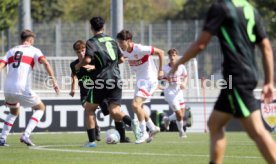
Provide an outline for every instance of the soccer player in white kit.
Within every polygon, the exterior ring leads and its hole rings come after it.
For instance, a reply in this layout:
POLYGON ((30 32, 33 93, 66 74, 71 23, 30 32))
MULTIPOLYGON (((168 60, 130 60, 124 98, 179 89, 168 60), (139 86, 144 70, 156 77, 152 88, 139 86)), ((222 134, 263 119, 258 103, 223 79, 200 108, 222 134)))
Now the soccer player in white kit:
POLYGON ((39 63, 44 65, 46 70, 53 85, 54 90, 58 95, 59 89, 51 67, 48 62, 39 49, 32 46, 34 42, 35 35, 32 31, 28 30, 23 30, 20 35, 21 41, 21 45, 16 46, 9 50, 6 54, 0 61, 0 71, 7 66, 7 74, 5 82, 4 87, 5 104, 10 108, 10 112, 5 119, 4 124, 0 138, 0 146, 9 146, 6 142, 9 133, 12 127, 14 122, 19 114, 20 106, 27 107, 31 107, 34 111, 32 115, 24 132, 20 138, 21 142, 29 146, 34 146, 33 142, 29 138, 32 132, 42 117, 45 110, 45 106, 38 96, 31 90, 30 76, 33 70, 35 63, 39 63))
POLYGON ((187 137, 185 131, 183 130, 183 126, 184 124, 183 119, 185 111, 185 107, 184 96, 182 90, 183 89, 185 89, 187 81, 187 71, 184 65, 179 65, 177 70, 174 75, 169 75, 169 73, 171 69, 174 65, 178 59, 178 53, 176 49, 171 49, 168 51, 169 59, 169 63, 163 67, 164 75, 164 77, 168 83, 168 85, 165 85, 164 92, 165 99, 168 103, 170 107, 174 112, 176 116, 176 122, 179 133, 180 138, 185 138, 187 137))
POLYGON ((141 134, 139 138, 134 142, 137 144, 144 143, 145 141, 150 142, 155 134, 160 133, 160 128, 155 126, 148 114, 144 111, 142 106, 145 101, 149 99, 158 86, 158 79, 163 79, 163 70, 162 70, 164 58, 164 54, 163 50, 150 46, 146 46, 139 44, 134 43, 132 40, 132 34, 127 30, 123 30, 117 34, 117 38, 119 45, 123 52, 124 57, 128 59, 129 64, 132 69, 136 74, 136 88, 134 98, 132 102, 132 107, 137 116, 140 123, 141 134), (152 55, 157 55, 159 58, 159 70, 157 71, 155 64, 152 58, 152 55), (149 135, 146 130, 147 126, 149 129, 149 135))

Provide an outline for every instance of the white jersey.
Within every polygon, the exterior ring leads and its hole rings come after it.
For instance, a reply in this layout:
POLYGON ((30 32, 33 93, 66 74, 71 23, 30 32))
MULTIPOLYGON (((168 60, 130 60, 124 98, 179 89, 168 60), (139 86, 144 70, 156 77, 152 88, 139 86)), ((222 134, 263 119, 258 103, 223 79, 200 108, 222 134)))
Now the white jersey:
POLYGON ((168 75, 171 69, 172 68, 168 65, 165 65, 163 68, 165 78, 166 78, 167 81, 168 79, 169 85, 165 90, 168 89, 173 89, 178 90, 180 89, 180 85, 183 79, 183 78, 187 77, 187 71, 184 65, 179 65, 177 70, 174 75, 170 75, 170 76, 168 75))
POLYGON ((153 60, 151 55, 155 54, 154 53, 154 48, 151 46, 146 46, 139 44, 133 44, 132 51, 130 52, 124 51, 122 52, 125 58, 127 58, 130 66, 132 70, 136 73, 136 80, 144 80, 157 81, 157 69, 155 64, 153 60))
POLYGON ((180 65, 174 75, 168 76, 170 75, 168 75, 171 69, 172 68, 168 65, 166 65, 163 67, 164 75, 165 77, 168 82, 168 86, 165 86, 164 92, 165 98, 165 99, 169 104, 172 110, 175 111, 185 108, 184 97, 183 93, 180 87, 181 82, 182 84, 183 78, 187 78, 187 71, 184 65, 180 65))
POLYGON ((7 76, 5 81, 4 90, 5 93, 10 93, 24 95, 28 95, 32 94, 31 87, 30 88, 31 82, 30 84, 31 80, 30 76, 34 67, 35 63, 40 62, 40 60, 44 57, 42 53, 39 49, 32 46, 20 45, 9 50, 0 62, 7 64, 7 76))

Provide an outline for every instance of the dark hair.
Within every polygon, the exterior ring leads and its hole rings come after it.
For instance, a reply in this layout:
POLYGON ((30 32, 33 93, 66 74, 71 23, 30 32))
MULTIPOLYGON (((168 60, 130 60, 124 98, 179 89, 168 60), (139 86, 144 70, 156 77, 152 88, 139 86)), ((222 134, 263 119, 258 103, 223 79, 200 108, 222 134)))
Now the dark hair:
POLYGON ((176 53, 178 56, 178 51, 174 48, 170 49, 169 49, 167 53, 169 54, 167 55, 170 55, 174 53, 176 53))
POLYGON ((98 16, 96 17, 92 17, 90 20, 91 29, 92 29, 97 32, 99 31, 104 27, 105 21, 102 17, 98 16))
POLYGON ((20 35, 20 38, 22 42, 26 40, 27 38, 31 37, 35 38, 35 33, 34 33, 30 30, 26 29, 22 31, 20 35))
POLYGON ((127 30, 123 30, 119 32, 116 37, 118 40, 130 40, 128 39, 132 40, 132 35, 130 31, 127 30))
POLYGON ((78 40, 73 44, 73 48, 75 51, 85 48, 86 46, 85 42, 82 40, 78 40))

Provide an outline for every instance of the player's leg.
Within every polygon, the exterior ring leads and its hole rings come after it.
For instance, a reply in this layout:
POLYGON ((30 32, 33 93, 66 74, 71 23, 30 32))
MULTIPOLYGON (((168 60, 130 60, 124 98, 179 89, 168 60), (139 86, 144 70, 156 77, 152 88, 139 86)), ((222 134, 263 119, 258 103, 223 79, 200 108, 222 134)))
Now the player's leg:
MULTIPOLYGON (((174 92, 171 91, 167 88, 164 92, 164 96, 165 100, 168 104, 169 105, 169 109, 172 109, 173 105, 173 101, 175 97, 175 96, 174 92)), ((164 126, 167 132, 168 131, 169 131, 170 122, 176 120, 176 113, 174 112, 168 116, 164 116, 163 118, 164 126)))
POLYGON ((227 123, 232 117, 231 115, 226 113, 215 110, 211 113, 211 114, 208 121, 208 125, 210 132, 210 161, 217 164, 221 164, 223 160, 224 154, 226 147, 227 142, 224 130, 225 126, 227 123))
POLYGON ((95 138, 98 142, 99 141, 101 140, 100 135, 100 128, 97 124, 97 120, 96 117, 94 108, 98 108, 90 104, 86 104, 86 102, 84 106, 83 104, 85 111, 85 116, 87 131, 88 136, 93 136, 94 131, 93 133, 91 130, 87 130, 90 129, 95 129, 95 138), (89 109, 86 109, 87 108, 89 109))
POLYGON ((172 114, 168 116, 164 116, 163 119, 164 124, 166 131, 169 131, 170 122, 176 120, 176 114, 173 112, 172 114))
MULTIPOLYGON (((90 108, 92 107, 88 105, 86 105, 86 101, 88 100, 88 94, 89 90, 83 90, 83 93, 87 93, 86 94, 82 94, 82 91, 80 96, 81 103, 86 113, 87 110, 91 110, 89 109, 85 109, 87 108, 85 107, 90 108)), ((100 135, 100 128, 97 124, 97 119, 95 119, 95 130, 96 140, 99 141, 101 140, 100 135)))
POLYGON ((180 106, 182 113, 183 118, 182 116, 183 123, 183 127, 182 128, 186 135, 187 120, 186 117, 187 119, 186 112, 186 106, 184 100, 184 95, 181 99, 180 104, 180 106))
MULTIPOLYGON (((132 108, 134 112, 137 116, 138 119, 140 123, 143 122, 145 122, 145 112, 144 112, 142 107, 144 99, 141 97, 135 96, 132 102, 132 108)), ((146 127, 146 122, 145 125, 146 127)))
POLYGON ((237 103, 240 107, 238 111, 238 115, 237 116, 242 118, 239 119, 250 137, 254 140, 257 145, 257 146, 264 157, 268 163, 276 163, 276 144, 264 126, 261 117, 260 110, 256 110, 260 108, 260 103, 255 98, 253 93, 253 89, 254 89, 256 84, 254 82, 253 84, 239 85, 233 88, 233 96, 237 103))
POLYGON ((84 106, 85 106, 85 118, 87 133, 89 142, 83 146, 86 147, 96 147, 96 142, 95 144, 96 136, 96 117, 95 112, 97 108, 100 105, 96 104, 93 104, 87 101, 84 106))
POLYGON ((160 128, 155 126, 148 114, 143 110, 143 106, 142 106, 145 101, 150 99, 151 95, 153 94, 157 87, 158 83, 157 81, 143 80, 143 82, 141 84, 138 80, 137 84, 137 88, 136 88, 134 100, 132 102, 132 107, 137 116, 140 123, 141 132, 141 136, 140 141, 135 142, 138 143, 142 143, 144 142, 146 138, 148 138, 147 142, 150 142, 153 136, 159 132, 160 132, 160 128), (147 127, 148 127, 150 132, 150 134, 147 133, 146 128, 147 127))
POLYGON ((26 144, 28 146, 34 146, 34 145, 30 139, 30 136, 33 131, 41 119, 45 111, 45 106, 44 104, 37 95, 33 93, 30 97, 30 95, 22 95, 19 97, 20 101, 20 104, 25 107, 32 107, 33 111, 33 113, 29 121, 25 130, 20 139, 21 142, 26 144))
POLYGON ((95 131, 96 135, 96 139, 97 141, 101 141, 100 132, 101 130, 97 123, 97 119, 95 120, 96 128, 95 126, 96 133, 95 131))
POLYGON ((84 107, 85 111, 85 117, 86 123, 87 133, 89 140, 89 142, 94 142, 94 139, 98 141, 100 141, 100 127, 97 126, 97 124, 95 112, 98 106, 98 104, 85 103, 84 107), (95 137, 94 135, 95 132, 95 137))
POLYGON ((20 139, 21 142, 26 144, 28 146, 35 146, 35 144, 30 140, 30 136, 33 131, 39 122, 43 115, 45 110, 45 105, 41 102, 37 105, 33 106, 33 113, 28 123, 24 133, 23 134, 20 139))
MULTIPOLYGON (((144 112, 145 118, 146 126, 149 130, 149 136, 152 137, 158 133, 160 132, 160 128, 154 124, 151 118, 147 112, 143 109, 143 105, 142 103, 142 108, 144 112)), ((149 142, 148 140, 147 142, 149 142)))
POLYGON ((142 110, 146 113, 145 114, 146 127, 150 128, 149 129, 149 136, 147 140, 147 144, 148 143, 152 141, 154 136, 158 133, 160 132, 160 127, 156 126, 153 122, 149 115, 144 111, 146 110, 142 110))
POLYGON ((10 112, 7 116, 4 122, 4 123, 1 134, 0 139, 0 146, 10 146, 6 143, 7 139, 7 138, 14 123, 14 122, 19 114, 19 104, 17 103, 12 103, 6 102, 6 105, 10 107, 10 112))
POLYGON ((125 123, 121 121, 115 121, 115 129, 119 132, 120 136, 120 142, 123 143, 130 143, 130 139, 127 137, 126 138, 125 129, 126 131, 125 127, 125 123))
POLYGON ((111 112, 113 116, 112 119, 113 117, 117 117, 116 121, 115 118, 115 125, 116 131, 117 129, 120 134, 120 142, 123 143, 129 143, 130 141, 130 140, 125 134, 125 125, 131 127, 135 137, 137 140, 140 136, 140 130, 138 122, 134 120, 129 116, 123 112, 121 111, 120 106, 118 109, 116 105, 111 103, 111 110, 113 110, 113 112, 111 112))
POLYGON ((176 122, 179 133, 179 136, 182 138, 187 138, 187 136, 183 128, 184 124, 183 118, 184 116, 184 109, 185 107, 183 92, 179 92, 174 95, 176 96, 172 96, 171 108, 175 113, 176 115, 176 122))
POLYGON ((128 137, 126 137, 125 132, 125 124, 131 127, 132 123, 131 125, 132 121, 131 118, 123 112, 122 112, 119 104, 115 102, 116 103, 113 102, 109 103, 109 113, 110 113, 112 118, 114 119, 115 123, 115 129, 119 132, 120 136, 120 142, 123 143, 129 143, 130 141, 128 137))
POLYGON ((276 144, 275 142, 269 133, 265 128, 261 119, 261 117, 260 110, 256 110, 248 117, 239 119, 250 137, 250 138, 254 140, 257 145, 257 146, 264 157, 268 163, 276 163, 276 144))
POLYGON ((176 117, 176 122, 179 133, 179 136, 182 138, 187 138, 187 136, 183 129, 184 124, 183 119, 183 111, 184 110, 180 109, 175 111, 176 117))
POLYGON ((141 143, 145 142, 149 137, 149 134, 147 133, 146 126, 146 122, 145 117, 146 119, 146 114, 142 107, 143 101, 144 103, 144 98, 136 96, 133 100, 132 103, 132 108, 135 114, 136 114, 140 125, 141 135, 141 136, 134 142, 138 144, 141 143))
MULTIPOLYGON (((154 135, 155 135, 160 132, 160 128, 155 125, 150 117, 150 115, 148 112, 147 114, 145 110, 143 110, 144 112, 145 117, 146 125, 149 129, 149 139, 146 141, 149 142, 153 139, 154 135)), ((143 99, 143 103, 140 105, 144 105, 142 104, 151 100, 150 99, 156 89, 157 89, 158 83, 157 81, 147 81, 146 85, 147 85, 144 89, 145 98, 147 99, 143 99), (149 94, 145 94, 145 93, 147 93, 149 94)), ((142 108, 144 107, 142 106, 141 106, 142 108)))
POLYGON ((107 101, 105 103, 104 108, 108 108, 106 109, 101 109, 104 110, 108 110, 115 122, 115 128, 119 131, 121 138, 121 142, 127 143, 130 142, 129 138, 125 136, 125 125, 127 125, 132 128, 133 131, 136 138, 138 138, 140 135, 140 128, 138 128, 138 124, 133 120, 130 117, 130 116, 125 113, 121 110, 122 88, 122 86, 119 86, 121 83, 116 82, 115 87, 111 90, 106 90, 106 95, 104 95, 107 101))

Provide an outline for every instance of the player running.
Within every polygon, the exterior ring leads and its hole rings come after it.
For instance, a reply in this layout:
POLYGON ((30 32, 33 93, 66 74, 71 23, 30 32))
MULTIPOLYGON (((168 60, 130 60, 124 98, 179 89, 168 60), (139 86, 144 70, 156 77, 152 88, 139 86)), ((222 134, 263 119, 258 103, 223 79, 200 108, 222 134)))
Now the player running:
POLYGON ((182 90, 186 88, 185 87, 187 82, 187 71, 184 65, 179 65, 177 70, 174 75, 169 75, 169 72, 171 69, 175 64, 178 59, 178 53, 176 49, 171 49, 168 51, 169 59, 169 64, 165 65, 163 69, 164 73, 164 77, 168 83, 168 87, 167 85, 165 85, 164 92, 165 99, 168 103, 170 107, 174 112, 176 116, 176 122, 179 133, 180 138, 186 138, 187 136, 184 130, 183 129, 184 124, 183 119, 185 112, 185 107, 184 96, 182 90))
POLYGON ((43 64, 48 74, 51 81, 52 81, 53 87, 56 93, 59 94, 59 88, 50 65, 42 53, 41 50, 33 46, 34 42, 35 35, 32 31, 28 30, 23 30, 20 35, 21 41, 21 45, 16 46, 9 50, 0 62, 0 70, 7 66, 8 70, 7 75, 5 82, 4 88, 5 104, 10 108, 10 112, 5 119, 4 124, 0 138, 0 146, 9 146, 6 142, 7 138, 12 127, 14 122, 19 114, 20 106, 27 107, 32 107, 33 111, 34 111, 24 132, 20 138, 21 142, 29 146, 36 146, 30 139, 30 135, 39 122, 43 115, 45 110, 45 106, 39 97, 31 89, 31 85, 30 76, 32 73, 35 63, 43 64))
POLYGON ((256 9, 246 0, 230 0, 224 1, 220 0, 214 2, 209 9, 202 31, 198 38, 188 49, 180 60, 175 65, 171 70, 172 75, 177 69, 178 65, 186 63, 190 59, 195 57, 207 46, 213 35, 218 37, 224 58, 223 67, 223 75, 228 84, 231 83, 231 87, 226 85, 223 86, 208 121, 208 125, 210 132, 210 164, 219 164, 223 163, 223 159, 227 143, 225 132, 225 128, 228 122, 234 117, 239 120, 247 133, 255 142, 257 146, 267 163, 276 163, 276 144, 269 132, 265 128, 261 117, 260 106, 260 102, 256 100, 253 91, 257 85, 258 81, 257 70, 255 56, 255 47, 258 45, 263 56, 263 62, 265 77, 262 93, 262 97, 265 103, 270 103, 273 99, 274 93, 273 75, 274 71, 273 60, 273 53, 270 42, 262 24, 261 18, 256 9))
POLYGON ((151 119, 145 112, 142 106, 145 101, 149 99, 158 86, 158 79, 163 78, 163 70, 162 70, 164 58, 164 54, 163 50, 150 46, 146 46, 134 43, 132 40, 132 34, 127 30, 123 30, 117 34, 117 38, 119 45, 123 51, 124 57, 128 59, 129 64, 132 69, 136 74, 136 87, 135 94, 134 98, 132 102, 132 106, 133 110, 136 114, 140 123, 141 136, 135 143, 139 144, 145 142, 145 141, 150 142, 155 134, 159 132, 160 128, 154 125, 151 119), (159 58, 159 72, 157 70, 151 55, 157 55, 159 58), (148 134, 145 127, 149 127, 150 133, 148 134))

